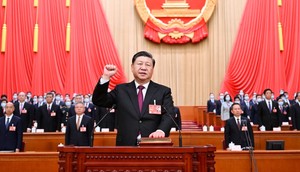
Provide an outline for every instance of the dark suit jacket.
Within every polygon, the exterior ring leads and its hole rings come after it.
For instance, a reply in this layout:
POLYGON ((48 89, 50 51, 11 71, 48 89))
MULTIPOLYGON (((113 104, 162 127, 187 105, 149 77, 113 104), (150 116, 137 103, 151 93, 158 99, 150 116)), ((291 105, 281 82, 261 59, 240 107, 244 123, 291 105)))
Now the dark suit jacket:
POLYGON ((83 117, 81 121, 80 126, 82 126, 86 127, 86 131, 83 131, 77 130, 76 125, 76 115, 75 115, 71 117, 70 117, 68 121, 66 126, 65 141, 65 145, 84 146, 90 146, 91 144, 91 135, 93 131, 93 122, 92 118, 86 115, 83 115, 83 117))
POLYGON ((216 115, 221 115, 221 111, 222 101, 221 100, 217 100, 216 103, 217 107, 216 108, 216 115))
POLYGON ((38 127, 40 129, 44 129, 45 132, 55 132, 56 130, 60 131, 61 125, 62 119, 61 121, 62 115, 62 113, 60 107, 54 103, 52 103, 50 114, 48 112, 47 108, 47 104, 42 105, 44 106, 39 107, 37 115, 38 127), (55 116, 51 116, 51 113, 55 112, 55 116))
POLYGON ((250 115, 251 120, 254 124, 258 124, 258 117, 259 119, 258 114, 258 103, 257 105, 256 103, 252 105, 251 112, 251 117, 250 115))
MULTIPOLYGON (((88 107, 85 108, 85 114, 89 116, 94 120, 95 118, 95 108, 93 104, 91 103, 89 103, 88 107)), ((85 106, 85 103, 84 104, 85 106)))
POLYGON ((292 121, 292 125, 293 129, 295 129, 300 130, 300 108, 299 103, 295 103, 295 104, 291 106, 291 111, 290 113, 292 121))
POLYGON ((267 104, 266 101, 263 101, 259 103, 258 108, 258 122, 259 126, 265 125, 266 130, 272 131, 273 129, 273 127, 278 127, 281 125, 280 116, 280 110, 278 106, 278 103, 274 101, 272 101, 272 111, 270 112, 267 104))
POLYGON ((208 100, 207 103, 207 112, 215 112, 213 111, 217 109, 217 100, 213 100, 215 101, 213 102, 210 100, 208 100))
POLYGON ((102 122, 101 122, 97 125, 101 128, 109 128, 109 131, 114 131, 115 127, 116 129, 115 112, 109 112, 109 114, 104 118, 103 118, 106 113, 107 113, 109 109, 107 108, 95 106, 95 116, 94 120, 95 120, 97 124, 102 118, 102 122))
POLYGON ((232 117, 226 121, 224 136, 225 134, 225 141, 227 148, 230 142, 232 142, 236 145, 241 145, 241 147, 247 147, 251 146, 250 144, 249 146, 249 141, 247 141, 246 136, 247 132, 246 131, 242 131, 242 127, 243 125, 247 126, 248 131, 251 141, 252 147, 254 147, 254 140, 252 127, 249 120, 245 117, 242 117, 241 115, 241 128, 238 128, 238 126, 236 122, 234 117, 232 117), (242 121, 247 121, 243 123, 242 121))
POLYGON ((6 130, 5 121, 5 116, 1 117, 0 120, 0 150, 11 150, 15 151, 16 148, 20 149, 21 151, 22 147, 23 131, 22 126, 21 119, 15 115, 13 115, 13 117, 10 122, 9 125, 10 126, 16 126, 15 131, 9 131, 9 126, 6 130))
POLYGON ((33 123, 33 121, 35 118, 35 114, 33 105, 30 104, 26 102, 24 103, 23 110, 26 110, 26 113, 20 113, 19 106, 19 102, 17 102, 13 105, 15 106, 14 114, 19 117, 20 117, 22 122, 23 132, 26 132, 27 130, 27 128, 31 128, 33 123))
POLYGON ((116 109, 117 127, 118 131, 116 141, 116 146, 132 146, 136 145, 137 141, 137 137, 140 133, 142 137, 147 137, 153 132, 159 129, 165 132, 167 138, 173 123, 169 115, 165 112, 163 107, 165 107, 170 114, 174 117, 174 109, 173 102, 171 94, 171 89, 162 85, 150 81, 145 98, 143 102, 142 112, 140 112, 138 102, 137 91, 134 80, 132 82, 124 84, 117 85, 114 90, 108 93, 107 91, 109 84, 109 82, 101 85, 97 82, 93 95, 93 103, 98 106, 106 107, 110 107, 114 104, 116 104, 116 109), (155 99, 157 105, 161 105, 162 113, 163 114, 159 115, 149 114, 149 104, 153 104, 155 99))

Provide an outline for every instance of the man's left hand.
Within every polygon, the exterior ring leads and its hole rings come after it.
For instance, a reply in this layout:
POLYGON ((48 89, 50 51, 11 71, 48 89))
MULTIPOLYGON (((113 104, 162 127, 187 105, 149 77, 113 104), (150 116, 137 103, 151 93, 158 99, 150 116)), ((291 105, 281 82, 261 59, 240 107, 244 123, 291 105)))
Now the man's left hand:
POLYGON ((165 136, 165 134, 162 130, 158 130, 154 132, 149 135, 149 138, 164 138, 165 136))

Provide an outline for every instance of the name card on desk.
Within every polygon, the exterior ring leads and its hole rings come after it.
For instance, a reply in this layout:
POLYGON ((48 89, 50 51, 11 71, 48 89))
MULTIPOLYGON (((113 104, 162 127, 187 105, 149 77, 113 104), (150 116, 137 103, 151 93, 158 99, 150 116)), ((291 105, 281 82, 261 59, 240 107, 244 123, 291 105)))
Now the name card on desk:
POLYGON ((231 151, 242 151, 241 145, 234 145, 231 147, 231 151))
POLYGON ((273 131, 281 131, 281 127, 273 127, 273 131))
POLYGON ((170 131, 172 132, 176 132, 176 128, 174 127, 172 127, 170 131))
POLYGON ((36 133, 44 133, 44 129, 36 129, 36 133))
POLYGON ((289 125, 289 122, 282 122, 282 125, 285 126, 289 125))
POLYGON ((109 132, 109 128, 101 128, 101 132, 109 132))

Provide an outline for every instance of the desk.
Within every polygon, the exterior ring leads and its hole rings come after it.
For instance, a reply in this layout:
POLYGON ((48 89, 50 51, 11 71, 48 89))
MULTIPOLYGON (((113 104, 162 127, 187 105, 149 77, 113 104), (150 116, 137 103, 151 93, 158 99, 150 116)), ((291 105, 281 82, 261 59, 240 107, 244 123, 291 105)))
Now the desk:
MULTIPOLYGON (((258 171, 263 172, 289 172, 298 171, 300 168, 300 150, 290 150, 280 151, 254 150, 254 156, 257 163, 257 167, 258 171)), ((248 151, 235 152, 229 151, 215 151, 215 159, 216 163, 215 167, 216 171, 221 171, 228 172, 226 171, 239 172, 251 172, 251 165, 249 153, 248 151)))
POLYGON ((56 172, 58 169, 58 152, 22 152, 18 153, 0 153, 0 171, 3 172, 21 172, 19 171, 26 172, 56 172))
MULTIPOLYGON (((25 151, 41 151, 39 152, 48 151, 53 152, 57 151, 57 145, 60 143, 64 143, 64 133, 24 133, 23 139, 25 143, 25 151)), ((255 145, 255 150, 265 150, 266 140, 285 140, 285 150, 300 150, 300 131, 280 131, 282 132, 267 131, 263 132, 259 131, 254 131, 255 145)), ((219 131, 212 132, 190 131, 182 131, 183 143, 184 146, 194 146, 205 145, 210 144, 216 146, 217 150, 222 150, 222 140, 224 140, 224 133, 219 131)), ((104 132, 102 133, 95 133, 94 146, 115 146, 116 132, 104 132)), ((170 136, 174 144, 174 146, 178 146, 178 132, 171 132, 170 136)))

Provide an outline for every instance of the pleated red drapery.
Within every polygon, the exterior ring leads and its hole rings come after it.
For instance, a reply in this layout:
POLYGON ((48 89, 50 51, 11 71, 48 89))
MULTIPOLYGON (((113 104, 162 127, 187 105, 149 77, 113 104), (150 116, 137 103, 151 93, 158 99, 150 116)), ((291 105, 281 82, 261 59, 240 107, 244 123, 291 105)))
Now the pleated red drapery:
POLYGON ((224 80, 222 84, 221 92, 227 91, 232 95, 237 94, 239 90, 243 90, 247 93, 253 94, 253 92, 262 93, 265 88, 271 88, 277 97, 281 88, 287 91, 292 95, 295 92, 300 90, 300 67, 299 69, 300 61, 299 55, 300 53, 299 43, 300 37, 300 22, 300 2, 297 0, 282 1, 282 6, 278 8, 277 0, 266 0, 262 1, 252 0, 248 0, 244 12, 236 40, 235 45, 234 45, 224 80), (283 30, 283 35, 284 51, 280 51, 279 47, 278 22, 281 22, 283 30))
MULTIPOLYGON (((9 97, 14 92, 25 91, 30 91, 34 94, 41 95, 45 92, 53 89, 62 94, 69 93, 91 93, 100 76, 105 64, 115 64, 118 68, 118 74, 111 80, 111 88, 118 84, 126 81, 116 48, 113 41, 99 0, 71 0, 71 4, 70 8, 66 7, 66 0, 39 0, 37 9, 33 5, 34 0, 19 0, 15 1, 7 1, 6 12, 7 33, 6 48, 5 52, 0 55, 0 73, 2 76, 0 80, 0 94, 6 93, 9 97), (70 52, 66 52, 66 29, 70 10, 71 33, 71 47, 70 52), (38 48, 38 53, 33 53, 33 32, 36 19, 39 27, 38 48)), ((4 20, 4 7, 2 7, 0 17, 0 23, 2 27, 4 20)))

